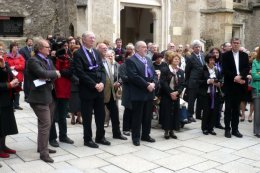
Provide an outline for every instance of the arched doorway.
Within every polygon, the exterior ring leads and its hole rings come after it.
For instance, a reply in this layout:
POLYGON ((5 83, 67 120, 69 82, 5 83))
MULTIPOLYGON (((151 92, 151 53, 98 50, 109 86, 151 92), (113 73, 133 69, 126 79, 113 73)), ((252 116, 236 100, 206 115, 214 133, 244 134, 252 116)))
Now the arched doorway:
POLYGON ((120 17, 120 36, 125 44, 130 43, 134 43, 139 40, 143 40, 146 42, 153 42, 154 25, 153 20, 153 14, 149 11, 152 9, 145 8, 125 7, 125 8, 121 10, 120 17))
POLYGON ((69 31, 71 37, 72 35, 74 38, 74 27, 72 23, 71 23, 69 27, 69 31))

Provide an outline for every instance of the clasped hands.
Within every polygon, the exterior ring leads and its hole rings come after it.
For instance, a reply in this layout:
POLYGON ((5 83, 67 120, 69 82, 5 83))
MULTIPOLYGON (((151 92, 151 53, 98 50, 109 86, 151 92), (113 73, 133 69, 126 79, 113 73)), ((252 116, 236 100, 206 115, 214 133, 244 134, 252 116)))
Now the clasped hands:
POLYGON ((242 76, 239 75, 235 76, 234 81, 234 82, 240 84, 245 84, 245 80, 241 79, 241 77, 242 76))
POLYGON ((155 89, 155 83, 152 83, 148 82, 147 90, 150 92, 153 92, 155 89))
POLYGON ((104 84, 100 82, 101 83, 97 83, 95 86, 95 88, 96 88, 98 92, 102 92, 104 88, 104 84))

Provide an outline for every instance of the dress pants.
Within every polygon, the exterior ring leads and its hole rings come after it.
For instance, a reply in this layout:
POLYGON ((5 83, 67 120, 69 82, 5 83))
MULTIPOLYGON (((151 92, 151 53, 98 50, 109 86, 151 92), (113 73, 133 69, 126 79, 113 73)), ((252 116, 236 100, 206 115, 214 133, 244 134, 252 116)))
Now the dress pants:
POLYGON ((121 134, 120 128, 119 115, 118 107, 115 100, 113 99, 112 94, 111 95, 110 99, 108 103, 105 103, 106 106, 110 113, 110 116, 112 124, 112 128, 113 136, 120 136, 121 134))
POLYGON ((237 95, 231 94, 227 92, 225 96, 225 109, 224 116, 225 130, 231 130, 232 127, 232 131, 234 132, 238 131, 239 118, 240 112, 240 110, 241 96, 239 92, 237 95), (230 126, 231 123, 231 127, 230 126))
POLYGON ((55 107, 55 103, 53 102, 49 104, 40 104, 30 103, 31 108, 32 108, 38 118, 38 137, 37 141, 38 149, 40 153, 41 156, 47 156, 49 155, 48 146, 49 135, 51 126, 53 119, 54 111, 55 107))
POLYGON ((132 110, 126 107, 125 108, 123 116, 123 131, 130 131, 131 127, 131 120, 132 114, 132 110))
MULTIPOLYGON (((55 110, 55 117, 54 119, 58 122, 59 130, 59 139, 65 139, 67 136, 67 124, 66 117, 68 113, 68 109, 69 101, 68 99, 63 99, 57 98, 55 102, 56 105, 55 110)), ((50 132, 50 136, 49 139, 50 141, 53 140, 57 139, 57 134, 55 126, 55 121, 53 121, 50 132)))
POLYGON ((202 97, 203 102, 202 100, 203 109, 202 124, 201 128, 203 131, 205 130, 209 131, 213 131, 214 126, 216 121, 216 117, 218 113, 219 109, 219 98, 217 92, 214 97, 214 108, 211 108, 211 105, 212 101, 210 95, 208 94, 202 97))
POLYGON ((200 93, 199 88, 189 88, 188 91, 188 108, 189 116, 192 117, 194 113, 194 105, 196 98, 197 100, 197 106, 200 106, 201 103, 198 102, 198 98, 200 97, 200 93))
POLYGON ((140 140, 141 126, 142 128, 142 137, 144 137, 145 138, 149 136, 151 128, 152 112, 153 104, 153 100, 150 100, 146 101, 132 101, 132 122, 131 126, 132 138, 133 141, 138 141, 140 140))
POLYGON ((24 93, 24 97, 25 101, 26 101, 29 95, 30 87, 30 83, 27 76, 28 76, 26 70, 24 73, 23 89, 24 93))
POLYGON ((96 124, 96 139, 99 140, 103 138, 105 134, 104 125, 105 114, 104 103, 104 98, 102 97, 96 97, 96 98, 89 100, 85 99, 81 99, 81 110, 83 122, 83 126, 84 132, 83 130, 84 136, 84 141, 87 142, 92 140, 92 130, 91 126, 92 122, 92 114, 94 109, 95 122, 96 124))

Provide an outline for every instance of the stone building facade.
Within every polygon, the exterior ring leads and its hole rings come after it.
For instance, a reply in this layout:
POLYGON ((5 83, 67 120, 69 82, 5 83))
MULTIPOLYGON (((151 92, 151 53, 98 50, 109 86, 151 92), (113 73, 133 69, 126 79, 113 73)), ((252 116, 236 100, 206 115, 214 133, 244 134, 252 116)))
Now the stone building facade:
POLYGON ((161 49, 165 49, 168 42, 172 41, 177 44, 182 44, 189 43, 195 39, 202 39, 206 48, 212 45, 218 46, 224 42, 230 40, 233 36, 240 37, 244 46, 251 49, 260 44, 260 10, 260 0, 141 0, 43 0, 0 0, 0 39, 23 39, 28 36, 34 37, 39 36, 45 37, 49 34, 59 34, 67 37, 71 35, 80 36, 84 31, 89 30, 94 31, 97 37, 97 41, 108 40, 112 43, 118 37, 123 38, 124 43, 131 42, 142 39, 148 42, 152 41, 158 44, 161 49), (7 35, 4 36, 1 32, 1 21, 7 17, 23 17, 23 32, 22 37, 11 37, 7 35))

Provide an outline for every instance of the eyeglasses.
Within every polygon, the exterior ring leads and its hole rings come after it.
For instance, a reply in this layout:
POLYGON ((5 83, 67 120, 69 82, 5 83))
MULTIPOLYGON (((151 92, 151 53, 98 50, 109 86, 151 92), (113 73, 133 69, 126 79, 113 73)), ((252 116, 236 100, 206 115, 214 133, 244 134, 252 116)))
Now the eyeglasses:
POLYGON ((48 46, 42 46, 45 48, 50 49, 50 47, 48 46))

